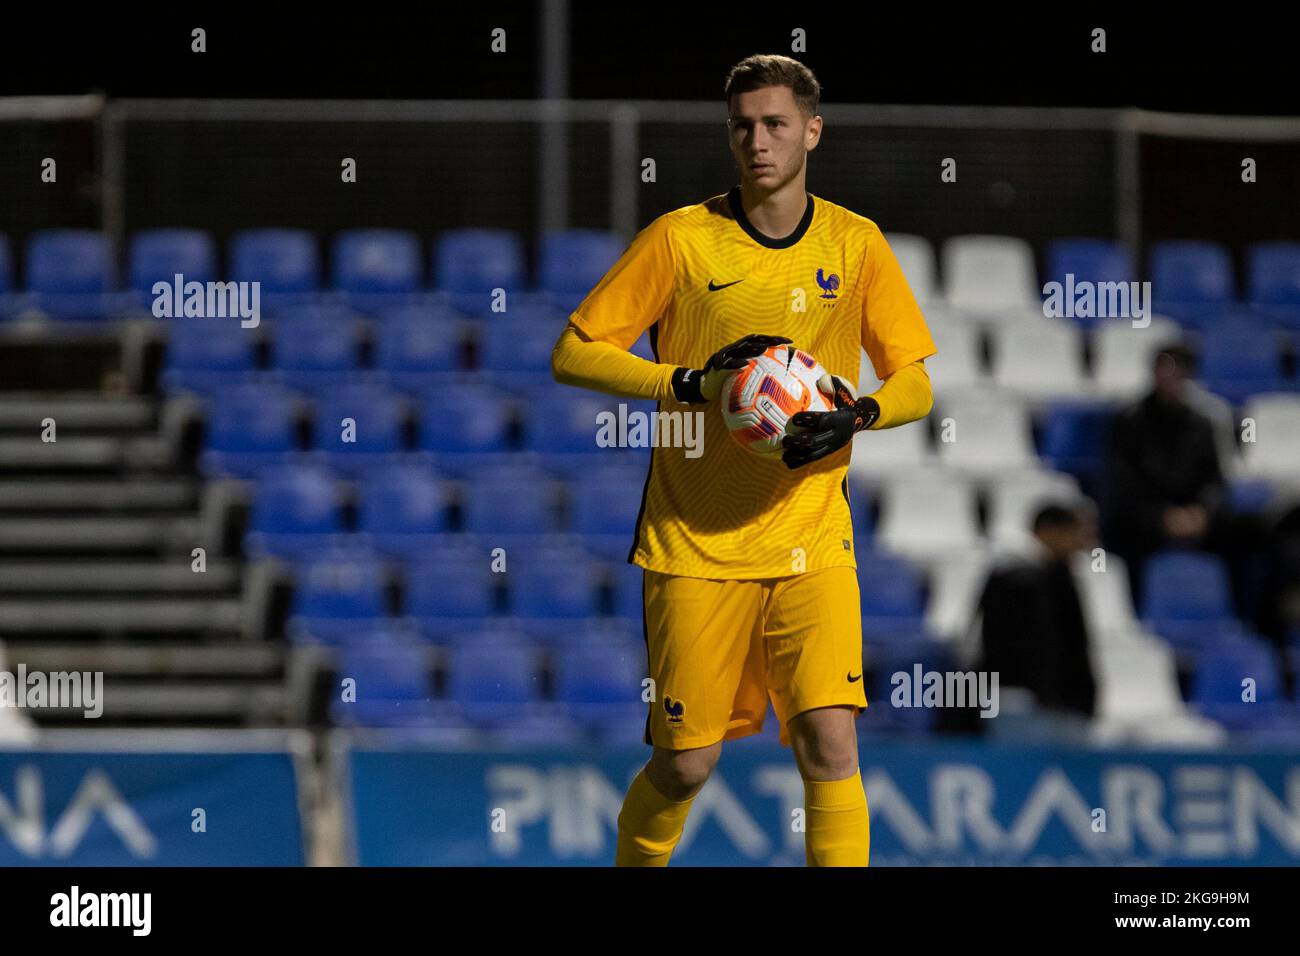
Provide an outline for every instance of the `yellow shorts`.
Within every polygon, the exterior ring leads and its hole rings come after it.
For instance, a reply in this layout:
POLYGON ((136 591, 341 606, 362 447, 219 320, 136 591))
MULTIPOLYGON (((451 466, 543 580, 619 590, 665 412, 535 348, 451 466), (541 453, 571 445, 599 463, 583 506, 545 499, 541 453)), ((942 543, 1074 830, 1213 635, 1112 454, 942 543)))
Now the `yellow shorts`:
POLYGON ((644 569, 643 598, 646 644, 655 697, 651 700, 645 743, 672 750, 697 748, 761 732, 770 696, 780 727, 780 743, 789 746, 788 720, 809 709, 838 705, 867 706, 863 683, 861 617, 856 571, 850 567, 835 567, 788 577, 753 580, 718 580, 669 575, 644 569))

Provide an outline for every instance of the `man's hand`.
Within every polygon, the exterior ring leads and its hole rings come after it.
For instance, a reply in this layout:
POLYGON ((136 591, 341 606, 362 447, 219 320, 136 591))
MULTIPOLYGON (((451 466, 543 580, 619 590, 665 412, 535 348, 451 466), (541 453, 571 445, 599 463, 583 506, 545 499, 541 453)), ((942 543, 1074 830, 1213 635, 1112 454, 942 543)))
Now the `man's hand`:
POLYGON ((750 334, 724 347, 710 357, 701 369, 678 369, 673 376, 673 390, 679 401, 695 404, 712 401, 718 397, 726 377, 730 372, 744 367, 746 363, 776 345, 789 344, 793 341, 787 337, 756 334, 750 334))
POLYGON ((879 404, 871 397, 857 398, 851 384, 836 376, 825 374, 818 381, 818 389, 833 400, 835 410, 828 412, 798 412, 789 420, 792 427, 802 429, 799 433, 786 436, 781 443, 785 450, 781 459, 789 469, 798 468, 825 457, 846 446, 857 432, 869 427, 880 416, 879 404))

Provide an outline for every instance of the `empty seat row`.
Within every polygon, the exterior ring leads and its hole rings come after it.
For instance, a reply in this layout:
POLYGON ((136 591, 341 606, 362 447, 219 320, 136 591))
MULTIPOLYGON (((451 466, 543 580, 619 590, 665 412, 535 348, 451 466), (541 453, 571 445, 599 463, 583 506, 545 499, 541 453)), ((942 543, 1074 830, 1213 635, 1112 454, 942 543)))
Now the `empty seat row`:
MULTIPOLYGON (((107 236, 93 230, 57 229, 34 232, 26 241, 22 290, 33 297, 30 305, 57 318, 98 318, 118 308, 151 300, 155 282, 171 284, 178 273, 187 281, 207 282, 220 280, 260 282, 263 305, 303 301, 324 290, 335 291, 361 308, 432 289, 445 293, 456 307, 475 312, 489 311, 491 290, 502 289, 509 293, 534 288, 552 297, 563 308, 572 308, 597 282, 622 251, 624 244, 615 234, 596 230, 564 230, 542 237, 535 283, 530 281, 521 237, 507 230, 470 229, 446 231, 437 238, 429 261, 431 277, 427 279, 420 238, 414 232, 388 229, 355 230, 338 234, 331 243, 328 280, 314 233, 295 229, 258 229, 239 232, 230 239, 227 269, 221 273, 216 238, 203 230, 167 229, 137 232, 128 243, 124 299, 104 298, 120 287, 107 236)), ((0 235, 0 295, 18 291, 9 241, 0 235)))

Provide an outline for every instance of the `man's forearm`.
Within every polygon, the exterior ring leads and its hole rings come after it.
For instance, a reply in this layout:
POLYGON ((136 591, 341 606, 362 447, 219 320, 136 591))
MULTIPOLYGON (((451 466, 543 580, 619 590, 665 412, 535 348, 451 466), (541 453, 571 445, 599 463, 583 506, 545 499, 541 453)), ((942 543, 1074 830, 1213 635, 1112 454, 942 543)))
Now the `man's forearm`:
POLYGON ((571 324, 562 333, 552 352, 552 374, 558 383, 591 389, 620 397, 667 401, 677 401, 672 385, 672 376, 677 370, 676 366, 649 361, 608 342, 584 339, 571 324))
POLYGON ((869 430, 893 427, 921 419, 929 413, 933 404, 933 393, 929 377, 922 361, 917 361, 897 370, 885 380, 880 389, 871 394, 881 408, 879 418, 869 426, 869 430))

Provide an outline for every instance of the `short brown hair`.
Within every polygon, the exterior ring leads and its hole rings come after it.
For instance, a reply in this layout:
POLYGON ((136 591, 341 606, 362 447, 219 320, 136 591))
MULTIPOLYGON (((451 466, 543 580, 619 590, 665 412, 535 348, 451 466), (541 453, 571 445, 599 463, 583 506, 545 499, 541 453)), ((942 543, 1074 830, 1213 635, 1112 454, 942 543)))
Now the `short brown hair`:
POLYGON ((756 54, 745 58, 732 68, 725 81, 724 96, 729 106, 733 95, 771 86, 782 86, 791 89, 797 104, 809 116, 816 116, 821 94, 821 87, 813 72, 806 65, 788 56, 772 54, 756 54))

